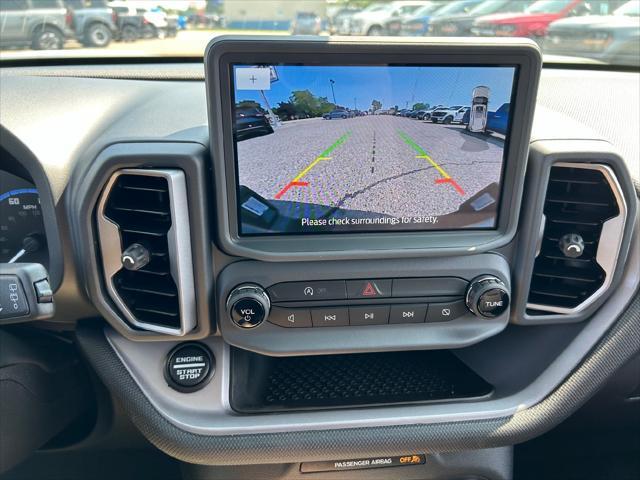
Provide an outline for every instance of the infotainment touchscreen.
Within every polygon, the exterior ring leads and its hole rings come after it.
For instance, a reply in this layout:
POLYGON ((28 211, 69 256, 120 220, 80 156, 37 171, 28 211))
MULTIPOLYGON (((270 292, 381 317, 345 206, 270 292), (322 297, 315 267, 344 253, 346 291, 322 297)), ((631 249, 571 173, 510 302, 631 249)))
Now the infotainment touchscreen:
POLYGON ((510 111, 517 72, 517 66, 430 65, 388 66, 302 65, 252 65, 235 63, 230 72, 233 88, 233 134, 236 164, 238 231, 240 235, 265 235, 490 229, 496 229, 500 206, 501 184, 510 132, 510 111))

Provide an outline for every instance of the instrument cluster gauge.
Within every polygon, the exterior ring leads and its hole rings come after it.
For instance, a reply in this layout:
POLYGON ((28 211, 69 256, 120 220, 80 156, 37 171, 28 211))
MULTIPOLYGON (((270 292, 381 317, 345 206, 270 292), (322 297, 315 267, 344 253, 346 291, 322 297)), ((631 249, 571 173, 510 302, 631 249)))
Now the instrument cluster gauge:
POLYGON ((48 252, 39 194, 34 185, 28 181, 8 172, 0 171, 0 263, 39 263, 48 268, 48 252))

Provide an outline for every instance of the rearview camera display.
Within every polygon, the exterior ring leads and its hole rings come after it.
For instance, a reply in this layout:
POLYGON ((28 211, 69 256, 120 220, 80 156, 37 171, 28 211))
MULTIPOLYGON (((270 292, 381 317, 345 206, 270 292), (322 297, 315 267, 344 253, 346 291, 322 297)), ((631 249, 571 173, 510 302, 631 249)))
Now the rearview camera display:
POLYGON ((509 138, 510 110, 516 67, 502 66, 351 66, 250 65, 233 64, 231 74, 233 89, 233 131, 236 160, 239 235, 301 234, 478 229, 495 229, 497 224, 506 144, 509 138))

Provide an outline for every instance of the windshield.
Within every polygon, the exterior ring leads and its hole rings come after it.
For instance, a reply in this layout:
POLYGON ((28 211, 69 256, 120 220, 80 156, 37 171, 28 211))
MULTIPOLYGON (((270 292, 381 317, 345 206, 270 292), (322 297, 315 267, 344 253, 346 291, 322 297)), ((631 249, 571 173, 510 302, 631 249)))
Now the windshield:
POLYGON ((614 15, 621 16, 640 16, 640 1, 634 1, 632 0, 620 7, 614 11, 614 15))
POLYGON ((388 10, 392 8, 392 6, 388 4, 378 3, 375 3, 371 4, 367 7, 363 9, 363 12, 371 12, 384 10, 388 10))
POLYGON ((479 16, 491 14, 503 8, 510 0, 488 0, 481 3, 469 11, 469 14, 473 16, 479 16))
POLYGON ((541 0, 536 2, 526 9, 526 13, 557 13, 569 6, 574 0, 541 0))
POLYGON ((446 15, 450 15, 454 14, 463 13, 470 11, 480 2, 476 1, 462 0, 460 1, 453 1, 447 4, 438 10, 437 13, 438 16, 446 15))
POLYGON ((426 15, 438 10, 442 7, 442 3, 433 2, 421 7, 420 7, 413 12, 413 16, 417 17, 426 15))
POLYGON ((635 26, 627 17, 640 17, 640 0, 436 0, 428 1, 342 0, 0 0, 0 62, 40 60, 63 63, 68 59, 87 59, 100 62, 160 57, 202 59, 206 47, 212 38, 221 35, 302 35, 356 37, 365 36, 466 37, 526 37, 536 42, 545 56, 545 62, 580 63, 640 66, 640 22, 635 26), (543 14, 534 23, 525 21, 527 14, 543 14), (490 15, 508 13, 508 21, 490 15), (602 21, 603 15, 612 21, 602 21))

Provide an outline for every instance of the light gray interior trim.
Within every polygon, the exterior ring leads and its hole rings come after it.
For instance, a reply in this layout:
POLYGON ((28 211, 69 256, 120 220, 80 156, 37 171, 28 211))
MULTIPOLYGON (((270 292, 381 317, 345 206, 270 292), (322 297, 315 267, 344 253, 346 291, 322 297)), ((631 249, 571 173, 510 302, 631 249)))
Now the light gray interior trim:
MULTIPOLYGON (((162 369, 166 355, 178 342, 162 342, 144 343, 130 341, 108 327, 105 333, 110 344, 148 400, 163 417, 178 428, 194 433, 212 435, 301 431, 320 429, 325 430, 377 426, 424 424, 490 419, 509 416, 539 403, 560 385, 611 327, 625 310, 640 285, 640 242, 634 241, 631 247, 630 254, 620 286, 569 344, 546 368, 543 373, 526 387, 516 393, 500 396, 499 392, 489 400, 450 403, 308 412, 293 412, 274 415, 238 415, 229 408, 228 393, 229 371, 228 348, 220 337, 207 338, 204 342, 210 346, 217 360, 217 373, 208 385, 195 394, 182 394, 171 389, 164 380, 162 369)), ((635 239, 640 234, 636 224, 635 239)), ((508 328, 537 328, 512 326, 508 328)))
MULTIPOLYGON (((510 291, 512 285, 508 262, 502 255, 486 253, 461 257, 401 259, 381 259, 377 261, 353 260, 347 263, 325 262, 317 264, 307 263, 262 263, 254 261, 235 262, 227 266, 218 277, 217 288, 217 302, 218 322, 220 333, 229 344, 259 353, 275 356, 347 353, 359 352, 454 348, 472 345, 500 333, 508 325, 510 309, 495 318, 479 318, 468 311, 458 318, 445 322, 430 322, 410 324, 397 324, 312 328, 286 328, 275 325, 267 321, 252 329, 238 327, 231 319, 226 308, 226 301, 234 287, 241 284, 252 283, 266 287, 282 282, 296 281, 339 280, 427 277, 455 277, 470 281, 484 275, 492 275, 501 279, 510 291)), ((411 299, 398 297, 378 299, 383 304, 438 303, 446 298, 411 299)), ((355 306, 369 303, 364 299, 332 300, 332 306, 355 306)), ((290 307, 323 308, 317 305, 289 302, 290 307)))
POLYGON ((183 172, 176 169, 136 169, 132 168, 119 170, 111 176, 99 200, 96 217, 105 284, 111 298, 132 325, 144 330, 177 336, 184 336, 196 327, 194 274, 193 274, 186 180, 183 172), (105 215, 106 204, 114 184, 121 175, 130 175, 160 177, 165 178, 168 183, 172 224, 167 233, 171 274, 177 286, 180 310, 180 328, 175 328, 163 326, 141 321, 135 317, 126 305, 115 288, 113 278, 116 273, 121 270, 122 243, 118 226, 105 215))
MULTIPOLYGON (((619 214, 604 223, 602 229, 595 259, 605 272, 605 279, 602 286, 580 304, 572 308, 567 308, 550 305, 531 303, 527 303, 527 308, 542 311, 560 314, 573 314, 582 312, 599 299, 610 287, 617 264, 621 249, 628 215, 627 204, 619 182, 614 172, 609 166, 601 164, 564 162, 558 162, 552 166, 595 170, 601 172, 610 186, 619 208, 619 214)), ((543 230, 546 218, 543 214, 541 230, 543 230)), ((536 250, 536 258, 539 253, 539 249, 536 250)))

